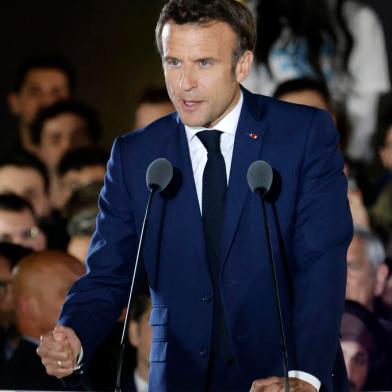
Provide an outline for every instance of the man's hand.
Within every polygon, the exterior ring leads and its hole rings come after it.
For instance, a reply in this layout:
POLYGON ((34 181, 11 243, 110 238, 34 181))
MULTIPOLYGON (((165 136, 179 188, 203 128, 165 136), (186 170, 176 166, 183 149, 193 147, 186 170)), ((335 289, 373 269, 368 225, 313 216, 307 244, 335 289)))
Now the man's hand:
POLYGON ((74 331, 70 328, 59 325, 55 327, 53 331, 47 333, 41 337, 41 341, 39 346, 37 349, 37 353, 41 358, 41 360, 46 369, 47 373, 58 378, 62 378, 68 376, 73 373, 76 363, 77 357, 81 349, 81 343, 74 331))
MULTIPOLYGON (((270 377, 268 378, 255 380, 252 385, 250 392, 285 392, 284 383, 284 378, 274 377, 270 377)), ((289 380, 290 392, 316 392, 316 389, 310 384, 302 380, 295 378, 290 378, 289 380)))

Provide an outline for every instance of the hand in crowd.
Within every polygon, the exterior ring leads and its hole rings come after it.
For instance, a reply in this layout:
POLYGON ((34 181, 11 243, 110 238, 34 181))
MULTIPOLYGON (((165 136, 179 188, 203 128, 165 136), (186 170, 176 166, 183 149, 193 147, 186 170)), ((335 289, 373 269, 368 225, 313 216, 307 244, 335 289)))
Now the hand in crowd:
POLYGON ((62 326, 56 326, 53 331, 51 331, 42 336, 40 344, 37 350, 38 355, 41 357, 41 360, 46 369, 47 373, 58 378, 62 378, 72 374, 76 365, 78 353, 80 352, 81 344, 73 329, 62 326))
MULTIPOLYGON (((252 385, 250 392, 285 392, 284 378, 276 377, 270 377, 268 378, 255 380, 252 385)), ((289 389, 290 392, 316 392, 316 389, 310 384, 302 380, 295 378, 289 378, 289 384, 290 388, 289 389)))

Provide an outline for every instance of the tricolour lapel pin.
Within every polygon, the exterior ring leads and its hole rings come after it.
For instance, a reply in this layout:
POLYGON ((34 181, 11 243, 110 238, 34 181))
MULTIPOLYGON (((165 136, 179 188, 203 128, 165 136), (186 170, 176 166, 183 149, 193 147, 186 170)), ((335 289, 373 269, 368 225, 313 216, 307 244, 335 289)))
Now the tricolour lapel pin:
POLYGON ((250 132, 248 133, 246 133, 246 135, 253 139, 257 139, 258 135, 256 133, 250 132))

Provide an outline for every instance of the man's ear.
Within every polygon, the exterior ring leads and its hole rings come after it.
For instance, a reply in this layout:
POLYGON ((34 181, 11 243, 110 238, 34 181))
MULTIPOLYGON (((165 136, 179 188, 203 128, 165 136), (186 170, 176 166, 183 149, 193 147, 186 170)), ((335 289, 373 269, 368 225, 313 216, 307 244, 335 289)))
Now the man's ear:
POLYGON ((129 324, 128 333, 128 337, 129 341, 133 347, 137 348, 139 345, 139 340, 140 342, 139 335, 139 327, 138 323, 132 320, 131 320, 129 324))
POLYGON ((388 277, 389 273, 389 269, 387 265, 388 264, 382 263, 378 268, 376 276, 376 279, 374 291, 375 296, 379 296, 383 294, 385 287, 386 281, 388 277))
POLYGON ((253 60, 253 53, 249 50, 248 50, 240 57, 236 65, 235 70, 236 79, 238 83, 240 83, 245 80, 248 75, 250 72, 253 60))
POLYGON ((8 105, 11 113, 15 115, 19 115, 20 111, 20 100, 18 94, 14 93, 10 93, 7 97, 8 105))

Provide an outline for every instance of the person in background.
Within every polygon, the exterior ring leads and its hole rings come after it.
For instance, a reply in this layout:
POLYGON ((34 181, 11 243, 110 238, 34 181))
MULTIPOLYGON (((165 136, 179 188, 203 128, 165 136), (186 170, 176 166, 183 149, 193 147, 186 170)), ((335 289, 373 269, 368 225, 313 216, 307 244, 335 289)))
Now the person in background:
POLYGON ((8 99, 10 110, 18 119, 18 135, 15 135, 15 141, 12 151, 16 151, 22 148, 32 152, 35 150, 34 145, 31 140, 31 132, 30 127, 38 112, 45 107, 49 106, 58 101, 70 98, 75 93, 76 83, 76 75, 74 70, 70 64, 62 57, 56 54, 35 54, 27 59, 22 63, 14 84, 13 91, 9 94, 8 99))
POLYGON ((130 391, 141 392, 148 392, 148 380, 150 363, 149 359, 151 349, 152 331, 149 321, 151 310, 151 301, 149 295, 140 293, 139 295, 135 296, 131 309, 131 317, 128 330, 128 339, 130 343, 136 350, 136 367, 129 386, 130 391))
POLYGON ((0 194, 5 193, 13 193, 27 200, 33 206, 35 215, 39 219, 49 218, 50 213, 49 196, 48 192, 49 184, 49 179, 45 165, 35 156, 30 153, 21 151, 20 153, 0 156, 0 194))
POLYGON ((59 162, 57 169, 57 175, 59 180, 60 192, 58 203, 59 207, 62 208, 66 205, 73 192, 80 188, 93 183, 103 182, 106 170, 106 165, 109 158, 107 151, 99 148, 87 147, 81 147, 83 148, 74 149, 66 152, 59 162))
POLYGON ((334 111, 331 102, 331 98, 326 83, 322 80, 313 79, 304 77, 305 78, 290 79, 278 85, 272 96, 283 101, 315 107, 329 112, 334 116, 334 111))
POLYGON ((65 300, 66 294, 71 285, 85 272, 84 267, 74 258, 61 251, 43 251, 34 253, 23 258, 13 270, 11 287, 15 308, 17 329, 21 337, 19 344, 11 358, 2 364, 0 372, 0 388, 7 389, 52 390, 64 390, 63 384, 56 378, 47 375, 44 368, 36 354, 36 350, 41 335, 54 328, 62 305, 65 300))
POLYGON ((250 2, 257 16, 257 40, 255 54, 256 60, 249 78, 245 81, 244 86, 254 92, 270 95, 278 84, 293 78, 308 77, 325 80, 328 85, 333 101, 343 106, 348 117, 352 130, 347 151, 351 159, 367 161, 372 157, 373 152, 370 147, 371 136, 375 129, 379 96, 390 89, 390 84, 384 35, 381 24, 373 10, 360 2, 349 0, 322 0, 317 2, 305 0, 277 0, 272 2, 268 0, 257 0, 250 2))
POLYGON ((389 272, 387 264, 385 262, 385 251, 381 241, 367 229, 360 227, 354 227, 354 236, 347 252, 347 276, 346 299, 358 302, 372 312, 375 310, 374 305, 375 298, 381 296, 385 288, 386 281, 389 272))
POLYGON ((165 88, 147 88, 139 99, 136 106, 134 124, 135 129, 143 128, 159 118, 164 116, 174 111, 174 107, 169 97, 165 88))
POLYGON ((45 249, 47 244, 46 236, 40 228, 32 207, 30 203, 24 199, 14 194, 2 194, 0 197, 0 241, 9 242, 27 247, 37 251, 45 249))
POLYGON ((333 103, 328 87, 323 79, 316 79, 305 77, 302 78, 290 79, 278 85, 273 94, 273 97, 288 102, 307 105, 321 109, 329 112, 333 118, 340 136, 340 140, 339 141, 343 154, 345 153, 351 132, 347 117, 342 107, 333 103))
POLYGON ((96 219, 98 212, 98 201, 99 193, 103 186, 103 182, 95 182, 78 188, 73 192, 71 197, 64 209, 63 212, 66 217, 68 222, 67 227, 70 239, 67 248, 67 252, 77 258, 81 263, 85 264, 89 244, 96 227, 96 219))
POLYGON ((345 307, 345 311, 342 317, 340 332, 341 336, 341 342, 345 363, 352 392, 365 391, 380 391, 391 390, 391 376, 389 370, 391 365, 391 351, 385 331, 373 313, 359 303, 347 300, 345 307))
POLYGON ((31 140, 35 147, 35 151, 37 155, 45 164, 49 173, 50 183, 50 201, 53 208, 59 207, 60 192, 56 170, 59 162, 66 152, 72 149, 87 146, 97 146, 101 135, 101 125, 95 112, 89 107, 81 103, 73 101, 60 101, 51 106, 45 108, 38 113, 31 127, 31 140))

